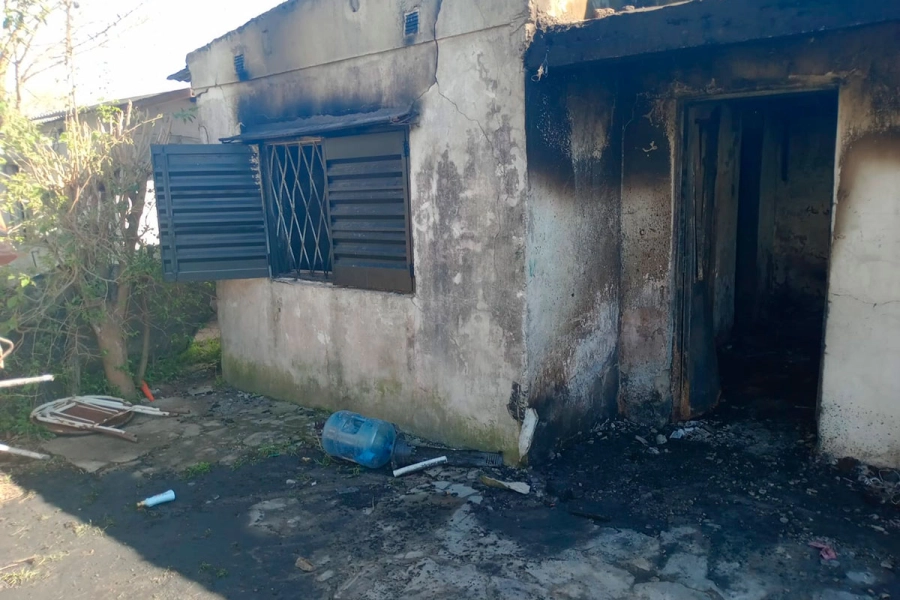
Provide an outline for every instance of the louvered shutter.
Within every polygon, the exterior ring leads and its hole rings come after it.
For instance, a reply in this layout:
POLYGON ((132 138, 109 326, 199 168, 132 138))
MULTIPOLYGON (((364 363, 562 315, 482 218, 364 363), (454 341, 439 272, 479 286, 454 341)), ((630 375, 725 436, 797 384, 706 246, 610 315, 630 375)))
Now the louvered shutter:
POLYGON ((258 180, 257 160, 252 147, 240 145, 163 145, 152 147, 152 155, 164 280, 169 281, 189 281, 260 278, 270 276, 265 215, 258 180))
POLYGON ((324 141, 327 170, 327 186, 333 249, 333 277, 335 284, 368 289, 408 293, 414 290, 410 225, 406 141, 406 132, 391 132, 348 137, 331 138, 324 141))

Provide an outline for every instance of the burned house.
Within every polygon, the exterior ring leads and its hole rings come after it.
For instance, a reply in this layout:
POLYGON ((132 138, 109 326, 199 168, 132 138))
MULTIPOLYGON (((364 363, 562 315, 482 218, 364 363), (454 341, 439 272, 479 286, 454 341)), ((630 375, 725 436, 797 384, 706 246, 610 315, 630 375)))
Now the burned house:
POLYGON ((781 374, 774 388, 761 390, 777 416, 786 405, 817 421, 822 450, 887 465, 900 465, 900 72, 900 7, 881 2, 696 0, 637 7, 582 0, 292 0, 189 55, 187 69, 203 126, 215 144, 154 149, 165 275, 172 280, 217 279, 225 377, 236 387, 330 409, 349 408, 396 422, 414 433, 444 442, 540 458, 555 444, 614 414, 656 424, 703 415, 746 390, 747 373, 781 374))

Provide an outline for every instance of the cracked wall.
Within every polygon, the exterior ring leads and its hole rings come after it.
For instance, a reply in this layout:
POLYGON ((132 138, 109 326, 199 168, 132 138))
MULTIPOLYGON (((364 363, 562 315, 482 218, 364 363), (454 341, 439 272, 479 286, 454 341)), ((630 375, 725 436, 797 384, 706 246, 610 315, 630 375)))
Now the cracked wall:
POLYGON ((525 180, 524 81, 522 62, 530 15, 528 0, 507 0, 485 3, 474 0, 373 1, 299 0, 285 4, 188 56, 201 118, 213 139, 238 133, 240 125, 270 123, 317 114, 339 114, 414 103, 418 115, 410 130, 410 181, 416 292, 409 296, 332 287, 321 283, 253 280, 219 282, 219 300, 225 378, 240 388, 330 409, 350 409, 390 420, 419 435, 442 442, 488 450, 503 450, 511 461, 518 459, 519 414, 512 414, 507 405, 522 387, 525 355, 525 180), (411 37, 402 34, 403 13, 416 7, 420 10, 419 32, 411 37), (241 53, 250 80, 241 82, 234 69, 234 56, 241 53))

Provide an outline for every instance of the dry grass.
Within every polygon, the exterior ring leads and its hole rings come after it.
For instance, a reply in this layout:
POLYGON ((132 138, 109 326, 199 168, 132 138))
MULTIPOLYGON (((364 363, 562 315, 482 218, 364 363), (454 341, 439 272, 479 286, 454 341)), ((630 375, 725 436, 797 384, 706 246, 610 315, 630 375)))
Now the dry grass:
POLYGON ((50 555, 37 555, 14 562, 4 567, 0 567, 0 589, 5 588, 13 588, 22 586, 33 582, 42 577, 43 573, 38 567, 60 560, 68 554, 64 552, 50 555))
POLYGON ((11 476, 8 474, 0 472, 0 505, 22 498, 27 494, 27 491, 19 486, 13 481, 11 476))
POLYGON ((76 537, 93 536, 104 536, 107 529, 114 524, 111 519, 108 519, 96 525, 93 521, 82 523, 69 522, 64 525, 65 528, 72 530, 76 537))
POLYGON ((0 583, 2 583, 4 587, 10 588, 19 587, 37 580, 41 575, 39 571, 30 567, 25 567, 25 568, 15 571, 0 574, 0 583))

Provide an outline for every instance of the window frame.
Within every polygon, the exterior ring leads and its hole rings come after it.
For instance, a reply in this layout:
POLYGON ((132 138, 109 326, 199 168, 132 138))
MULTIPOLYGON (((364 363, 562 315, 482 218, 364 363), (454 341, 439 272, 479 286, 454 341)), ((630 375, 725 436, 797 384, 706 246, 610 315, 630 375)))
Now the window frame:
POLYGON ((252 143, 260 159, 259 174, 262 201, 267 223, 269 250, 270 279, 285 282, 311 282, 336 287, 411 295, 416 293, 410 180, 409 175, 409 127, 393 125, 341 131, 319 136, 283 136, 252 143), (328 152, 328 141, 349 138, 362 138, 379 134, 394 134, 401 137, 403 215, 405 226, 404 236, 406 253, 406 270, 397 269, 394 275, 387 270, 373 267, 355 269, 356 277, 335 277, 337 271, 331 200, 329 195, 328 152), (272 146, 302 146, 311 144, 320 144, 324 169, 324 206, 327 218, 330 258, 330 270, 325 274, 298 270, 279 272, 276 255, 284 252, 277 234, 278 229, 276 200, 271 193, 272 184, 267 152, 272 146))
MULTIPOLYGON (((272 279, 282 279, 330 282, 333 277, 333 241, 331 237, 329 202, 327 196, 327 161, 325 154, 324 137, 307 137, 271 140, 254 145, 260 160, 260 169, 259 173, 264 209, 266 214, 270 253, 269 262, 272 279), (323 171, 322 192, 324 198, 319 199, 320 209, 324 213, 328 240, 328 253, 327 262, 323 256, 322 269, 281 269, 282 263, 290 263, 281 255, 290 254, 290 250, 282 247, 283 243, 279 236, 282 226, 287 227, 283 222, 284 205, 279 209, 278 204, 284 200, 274 197, 274 185, 271 179, 273 175, 269 152, 279 147, 299 147, 301 154, 303 146, 319 146, 317 156, 321 157, 321 163, 323 171)), ((296 206, 297 199, 293 199, 292 203, 296 206)), ((306 243, 302 238, 301 247, 306 243)), ((300 175, 295 167, 295 174, 300 175)))
POLYGON ((273 249, 272 211, 275 207, 266 190, 271 180, 264 181, 265 142, 301 143, 315 137, 322 139, 325 184, 328 203, 332 266, 330 279, 302 277, 296 272, 292 281, 314 281, 332 286, 415 295, 415 279, 408 126, 400 117, 387 123, 344 128, 324 136, 310 130, 279 136, 229 138, 222 144, 174 144, 150 146, 164 280, 169 281, 214 281, 249 279, 290 280, 273 271, 273 257, 284 250, 273 249))

